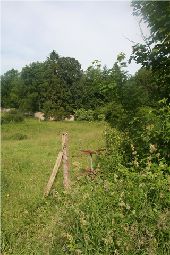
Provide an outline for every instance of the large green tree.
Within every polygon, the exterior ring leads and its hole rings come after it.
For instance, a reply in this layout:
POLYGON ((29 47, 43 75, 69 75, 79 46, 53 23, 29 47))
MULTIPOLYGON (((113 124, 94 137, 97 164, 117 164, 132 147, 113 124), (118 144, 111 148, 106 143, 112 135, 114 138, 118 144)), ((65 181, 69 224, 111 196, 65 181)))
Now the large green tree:
POLYGON ((29 111, 33 112, 35 111, 39 111, 42 109, 43 99, 43 90, 45 85, 44 74, 45 68, 44 63, 36 62, 34 62, 28 66, 26 66, 22 69, 21 74, 21 79, 23 83, 23 88, 22 86, 23 93, 24 95, 20 104, 20 109, 24 111, 29 111))
POLYGON ((145 44, 137 44, 133 46, 133 53, 130 59, 134 59, 138 63, 142 64, 142 66, 147 68, 153 71, 157 85, 157 89, 158 99, 161 98, 166 97, 170 99, 170 75, 169 77, 170 69, 170 1, 132 1, 133 10, 133 14, 140 17, 140 22, 142 21, 146 23, 150 29, 150 37, 144 37, 145 44))
POLYGON ((1 76, 1 103, 2 107, 8 108, 13 107, 17 107, 19 102, 18 101, 18 96, 19 96, 17 92, 19 88, 20 84, 20 76, 18 71, 13 69, 12 69, 8 71, 1 76), (16 98, 16 100, 13 99, 16 98))

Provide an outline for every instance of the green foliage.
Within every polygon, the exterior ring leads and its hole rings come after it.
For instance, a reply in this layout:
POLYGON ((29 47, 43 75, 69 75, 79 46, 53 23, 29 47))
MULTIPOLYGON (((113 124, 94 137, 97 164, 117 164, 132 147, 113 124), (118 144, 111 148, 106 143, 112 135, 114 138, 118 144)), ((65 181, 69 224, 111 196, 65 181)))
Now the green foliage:
POLYGON ((110 123, 112 127, 116 127, 121 130, 124 129, 127 123, 127 116, 126 112, 121 103, 115 102, 111 102, 113 103, 108 104, 105 116, 106 121, 110 123))
POLYGON ((98 121, 104 121, 105 119, 105 114, 107 110, 107 108, 105 107, 98 107, 100 108, 96 108, 94 112, 94 119, 98 121))
POLYGON ((156 103, 155 102, 159 97, 159 96, 156 91, 156 86, 152 72, 146 69, 146 68, 142 68, 132 77, 130 77, 124 85, 122 93, 122 104, 124 108, 125 109, 129 112, 135 112, 137 111, 139 107, 146 106, 152 106, 156 103))
POLYGON ((101 174, 105 176, 105 178, 108 177, 114 173, 118 166, 124 162, 124 153, 122 149, 123 146, 122 146, 125 136, 123 132, 121 132, 114 128, 111 128, 107 127, 106 131, 105 129, 105 134, 106 152, 105 157, 100 157, 100 163, 102 163, 101 174), (107 168, 103 167, 107 164, 107 168), (109 171, 106 170, 110 169, 109 170, 109 171))
POLYGON ((53 101, 46 101, 43 106, 44 107, 43 110, 44 113, 46 118, 52 117, 56 120, 64 120, 65 115, 66 117, 66 112, 63 107, 59 107, 59 106, 53 103, 51 102, 53 101))
POLYGON ((4 107, 8 108, 13 107, 11 108, 18 106, 18 100, 19 100, 17 91, 20 86, 19 76, 19 72, 16 70, 12 69, 8 71, 3 75, 1 77, 1 103, 2 107, 4 107))
MULTIPOLYGON (((168 179, 163 173, 161 168, 157 168, 156 174, 152 174, 144 169, 142 173, 129 172, 126 168, 119 165, 119 169, 112 171, 111 167, 104 164, 103 168, 112 172, 109 177, 96 178, 93 182, 91 179, 82 180, 79 188, 74 187, 74 191, 70 194, 66 195, 64 203, 67 209, 64 214, 65 224, 68 226, 63 229, 63 246, 60 248, 67 254, 104 254, 109 255, 113 253, 129 255, 130 254, 168 254, 169 246, 168 242, 169 238, 169 224, 168 220, 169 214, 168 208, 169 204, 168 183, 168 179)), ((56 254, 58 249, 59 238, 57 234, 51 254, 56 254)), ((56 204, 58 200, 56 197, 56 204)))
POLYGON ((24 121, 24 117, 22 113, 17 111, 10 111, 12 112, 4 113, 3 114, 1 117, 1 123, 4 124, 11 123, 15 122, 15 123, 24 121))
POLYGON ((138 63, 142 64, 142 66, 146 67, 154 72, 157 82, 157 92, 160 98, 170 97, 169 90, 169 71, 170 67, 169 50, 170 38, 169 27, 170 5, 169 1, 132 1, 132 5, 134 10, 134 15, 139 16, 143 21, 147 23, 150 29, 150 35, 148 38, 144 38, 146 43, 143 45, 139 43, 133 46, 133 53, 130 59, 134 59, 138 63))
POLYGON ((82 108, 80 109, 75 111, 75 116, 77 120, 82 121, 93 121, 94 119, 94 111, 92 110, 86 110, 82 108))
MULTIPOLYGON (((150 154, 144 165, 140 162, 138 153, 127 133, 121 132, 115 129, 107 129, 105 132, 106 150, 105 154, 98 159, 98 176, 93 180, 89 177, 83 178, 79 178, 74 187, 74 191, 69 194, 65 194, 64 204, 67 209, 64 212, 65 224, 62 231, 62 239, 58 237, 56 231, 54 245, 51 250, 51 254, 56 254, 58 250, 58 244, 61 243, 61 250, 67 254, 123 254, 127 255, 132 254, 168 254, 169 248, 169 215, 169 176, 170 168, 166 162, 161 156, 157 157, 157 153, 161 154, 161 148, 156 148, 150 144, 153 135, 163 134, 161 138, 166 137, 164 141, 167 141, 167 137, 170 137, 167 132, 169 123, 169 107, 164 99, 156 111, 150 108, 139 109, 138 117, 141 113, 141 121, 136 129, 137 131, 141 125, 152 125, 153 121, 158 125, 153 133, 149 133, 146 142, 148 145, 150 154), (131 149, 131 155, 128 159, 125 146, 128 144, 131 149), (162 130, 157 122, 162 115, 162 130), (129 164, 126 163, 129 159, 129 164)), ((141 128, 140 136, 145 135, 145 131, 141 128)), ((168 148, 166 143, 162 148, 168 148)), ((56 204, 58 200, 58 196, 56 196, 56 204)))
MULTIPOLYGON (((83 108, 86 110, 93 110, 95 113, 94 119, 103 121, 106 110, 98 110, 106 108, 107 104, 111 103, 113 100, 117 102, 122 101, 124 82, 125 84, 127 78, 126 73, 123 69, 126 63, 124 61, 125 56, 122 52, 118 55, 117 60, 111 69, 107 69, 107 66, 101 67, 100 61, 96 60, 88 67, 87 71, 83 72, 80 64, 76 59, 68 57, 61 57, 54 51, 52 51, 46 61, 42 62, 34 62, 29 65, 24 67, 20 73, 14 70, 8 72, 2 76, 2 107, 15 107, 24 112, 28 112, 43 111, 47 117, 54 117, 59 121, 69 114, 73 114, 75 109, 76 110, 83 108)), ((92 116, 89 111, 88 115, 92 116)))
POLYGON ((160 158, 164 158, 169 161, 170 160, 169 155, 168 149, 170 146, 170 107, 166 102, 166 100, 161 100, 158 105, 156 109, 155 108, 151 108, 143 107, 145 108, 140 108, 133 119, 130 124, 129 131, 129 135, 133 143, 141 158, 149 154, 151 145, 155 146, 155 150, 159 156, 160 158))
POLYGON ((145 45, 134 44, 132 58, 143 67, 131 78, 124 69, 126 65, 124 52, 119 54, 112 68, 102 67, 100 61, 96 60, 83 73, 80 63, 74 58, 59 56, 54 50, 43 63, 36 62, 24 67, 20 73, 12 69, 1 76, 2 88, 2 106, 7 108, 12 107, 28 112, 43 111, 46 117, 53 117, 57 120, 63 120, 65 116, 75 113, 76 119, 89 122, 61 123, 39 122, 28 120, 22 126, 13 124, 23 120, 23 116, 17 111, 2 114, 2 123, 14 123, 2 126, 4 151, 2 164, 4 168, 2 176, 4 210, 3 208, 3 221, 2 252, 6 254, 80 254, 133 255, 169 254, 169 190, 170 156, 169 152, 170 144, 170 107, 168 103, 169 91, 169 2, 161 2, 133 1, 134 14, 141 17, 149 26, 151 30, 151 36, 145 39, 145 45), (42 198, 42 191, 49 175, 47 169, 51 169, 56 156, 56 144, 54 137, 58 131, 57 145, 61 144, 60 135, 66 128, 71 135, 70 154, 72 182, 71 192, 63 192, 61 174, 56 187, 54 186, 48 201, 42 198), (85 160, 77 154, 80 149, 85 148, 97 149, 106 147, 102 155, 97 155, 94 172, 90 176, 83 171, 85 160), (101 140, 101 134, 104 122, 90 123, 95 120, 106 120, 112 127, 105 130, 105 147, 101 140), (78 156, 77 162, 71 162, 78 156))
POLYGON ((55 115, 60 116, 63 111, 65 115, 72 114, 74 109, 82 107, 82 99, 81 95, 82 91, 82 83, 80 82, 82 75, 81 66, 78 61, 73 58, 67 57, 61 57, 54 51, 52 51, 46 61, 42 62, 34 62, 27 66, 23 67, 21 72, 13 70, 8 71, 1 77, 2 85, 2 106, 7 108, 12 107, 19 109, 24 112, 33 112, 40 111, 51 112, 55 115), (49 105, 52 107, 49 110, 49 105))
POLYGON ((104 121, 105 119, 105 115, 106 109, 105 107, 102 107, 98 108, 94 110, 88 109, 88 110, 81 108, 75 111, 75 114, 76 120, 84 121, 82 120, 89 121, 104 121))

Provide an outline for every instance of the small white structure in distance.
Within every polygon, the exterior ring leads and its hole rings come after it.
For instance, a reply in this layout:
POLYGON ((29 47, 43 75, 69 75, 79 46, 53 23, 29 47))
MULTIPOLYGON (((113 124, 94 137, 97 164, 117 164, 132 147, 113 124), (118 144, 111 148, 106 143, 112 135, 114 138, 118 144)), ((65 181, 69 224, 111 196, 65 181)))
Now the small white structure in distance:
POLYGON ((55 121, 55 117, 51 117, 50 115, 49 120, 51 121, 55 121))
POLYGON ((40 120, 45 120, 45 117, 43 112, 35 112, 34 115, 34 117, 39 119, 40 120))
POLYGON ((3 112, 10 112, 12 110, 9 108, 1 108, 0 111, 3 112))
POLYGON ((75 119, 74 115, 70 115, 70 116, 65 118, 65 121, 74 121, 75 119))

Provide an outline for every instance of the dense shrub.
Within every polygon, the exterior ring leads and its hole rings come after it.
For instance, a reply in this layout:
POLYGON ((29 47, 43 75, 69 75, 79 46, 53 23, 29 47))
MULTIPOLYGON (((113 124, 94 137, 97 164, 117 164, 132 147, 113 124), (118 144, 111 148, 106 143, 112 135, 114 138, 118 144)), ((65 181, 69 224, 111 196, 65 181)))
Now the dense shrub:
MULTIPOLYGON (((107 129, 105 133, 106 145, 106 151, 104 156, 100 156, 98 163, 98 176, 93 180, 89 177, 81 178, 70 194, 65 194, 63 203, 66 208, 64 216, 65 224, 63 225, 62 236, 59 241, 56 232, 56 243, 61 245, 61 250, 66 254, 86 254, 90 255, 95 254, 104 254, 108 255, 113 254, 120 255, 143 254, 147 255, 154 254, 164 255, 169 253, 169 242, 170 238, 169 231, 170 225, 169 220, 170 216, 169 205, 170 207, 169 192, 169 176, 170 168, 167 162, 168 156, 166 147, 169 142, 169 106, 167 106, 165 101, 161 101, 157 109, 147 108, 140 108, 132 123, 129 124, 134 128, 133 136, 129 127, 128 132, 123 132, 116 129, 107 129), (153 146, 156 140, 157 147, 153 146), (166 145, 163 149, 160 144, 166 145), (152 127, 147 129, 148 125, 152 127), (137 147, 140 153, 136 150, 137 147)), ((51 254, 56 254, 55 241, 51 254)))
POLYGON ((129 137, 130 137, 135 149, 138 153, 140 159, 146 158, 152 154, 152 159, 154 155, 160 158, 164 158, 168 163, 170 160, 169 147, 170 149, 170 105, 166 104, 166 100, 160 100, 158 104, 157 108, 144 107, 139 109, 135 116, 131 122, 129 128, 129 137))
POLYGON ((77 120, 82 121, 93 121, 94 119, 94 111, 89 109, 90 110, 86 110, 82 108, 75 111, 75 116, 77 120))
POLYGON ((106 108, 102 107, 104 108, 98 108, 94 110, 88 109, 90 110, 86 110, 82 108, 78 110, 75 111, 75 116, 77 120, 93 121, 95 120, 99 121, 103 121, 105 120, 105 116, 106 108))
MULTIPOLYGON (((142 173, 135 172, 135 169, 131 169, 131 173, 127 168, 120 166, 113 172, 110 165, 108 170, 106 164, 103 166, 106 171, 110 170, 112 173, 109 178, 104 176, 96 178, 94 181, 88 179, 82 180, 81 187, 75 188, 73 192, 65 197, 64 203, 66 207, 64 218, 65 220, 62 237, 63 244, 62 248, 65 254, 104 254, 108 255, 113 254, 123 254, 127 255, 134 254, 159 254, 161 255, 168 254, 169 228, 169 224, 168 219, 170 215, 169 210, 168 179, 162 170, 165 166, 159 166, 154 174, 144 168, 142 173)), ((52 254, 58 253, 54 245, 52 254)), ((58 237, 56 232, 56 240, 58 237)))
POLYGON ((123 132, 124 136, 124 140, 122 141, 121 148, 127 163, 133 158, 136 160, 138 159, 138 163, 141 162, 145 166, 149 156, 157 163, 159 158, 165 159, 169 164, 170 160, 169 148, 170 146, 170 105, 166 102, 166 98, 158 102, 156 107, 146 107, 148 106, 138 108, 134 113, 123 110, 122 106, 115 108, 111 104, 108 108, 106 115, 106 121, 112 126, 123 132))
POLYGON ((108 123, 113 127, 117 128, 121 130, 124 130, 127 124, 127 120, 128 116, 125 110, 122 105, 122 104, 115 102, 111 102, 113 103, 108 104, 105 113, 105 118, 108 123))
POLYGON ((96 108, 94 111, 94 119, 98 121, 104 121, 105 119, 105 115, 107 107, 98 107, 100 108, 96 108))
POLYGON ((9 112, 7 113, 3 113, 3 115, 1 117, 1 123, 4 124, 16 122, 21 122, 25 119, 24 118, 23 114, 19 112, 14 110, 14 111, 9 112))
POLYGON ((67 113, 64 109, 63 107, 59 107, 57 106, 53 103, 49 101, 46 101, 44 104, 44 106, 43 111, 46 119, 51 118, 49 117, 53 117, 53 118, 58 121, 63 120, 64 120, 64 118, 67 114, 67 113))

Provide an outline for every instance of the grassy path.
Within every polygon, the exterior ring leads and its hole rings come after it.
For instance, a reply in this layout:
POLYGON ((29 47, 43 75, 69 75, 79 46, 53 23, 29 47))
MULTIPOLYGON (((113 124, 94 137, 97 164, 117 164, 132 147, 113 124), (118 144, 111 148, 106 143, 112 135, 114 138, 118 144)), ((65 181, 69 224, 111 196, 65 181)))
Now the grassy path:
MULTIPOLYGON (((80 169, 87 167, 87 161, 86 157, 81 155, 80 149, 95 149, 104 147, 102 138, 104 127, 104 123, 70 122, 38 122, 34 120, 28 120, 24 123, 18 124, 10 124, 2 126, 2 213, 2 228, 3 232, 2 247, 3 254, 13 254, 17 255, 22 254, 49 254, 54 241, 53 231, 55 225, 55 234, 57 225, 59 235, 60 232, 61 219, 59 215, 62 215, 62 200, 60 204, 55 204, 53 197, 58 196, 63 193, 62 178, 62 171, 59 172, 51 197, 47 199, 43 199, 43 191, 55 162, 56 157, 61 147, 61 136, 62 132, 68 132, 69 136, 69 153, 71 166, 72 182, 80 173, 80 169)), ((57 254, 63 254, 60 250, 57 254)))

